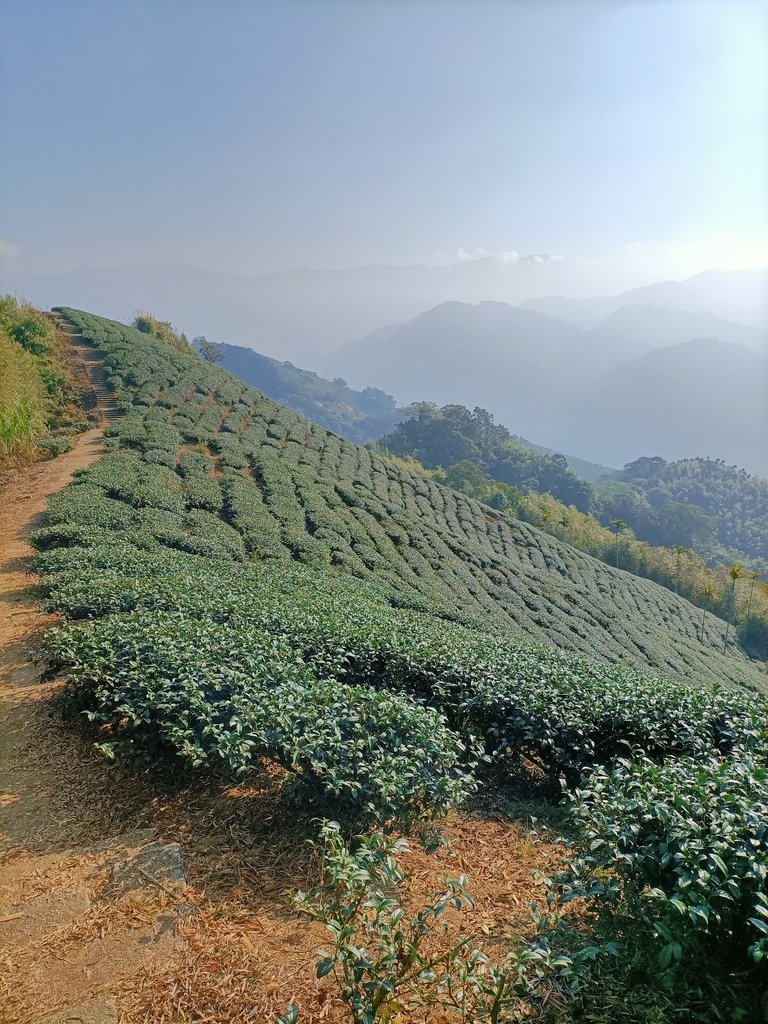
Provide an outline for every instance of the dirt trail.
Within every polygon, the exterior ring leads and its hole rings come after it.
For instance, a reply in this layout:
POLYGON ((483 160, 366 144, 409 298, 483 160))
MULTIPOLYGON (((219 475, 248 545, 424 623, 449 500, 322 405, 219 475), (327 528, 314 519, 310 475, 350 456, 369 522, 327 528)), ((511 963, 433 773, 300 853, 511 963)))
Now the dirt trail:
MULTIPOLYGON (((82 847, 66 846, 82 824, 68 801, 61 758, 66 755, 66 742, 59 746, 52 726, 51 703, 59 686, 43 682, 34 656, 43 630, 56 620, 37 605, 29 563, 33 552, 28 540, 50 498, 70 482, 75 472, 92 464, 103 450, 101 427, 78 436, 70 452, 19 471, 0 491, 0 1023, 38 1022, 105 1024, 117 1020, 110 990, 152 958, 174 946, 172 910, 143 905, 141 913, 135 895, 122 892, 103 900, 105 888, 153 838, 150 832, 121 835, 110 842, 82 847)), ((94 348, 73 336, 73 349, 86 367, 102 422, 118 414, 94 348)))

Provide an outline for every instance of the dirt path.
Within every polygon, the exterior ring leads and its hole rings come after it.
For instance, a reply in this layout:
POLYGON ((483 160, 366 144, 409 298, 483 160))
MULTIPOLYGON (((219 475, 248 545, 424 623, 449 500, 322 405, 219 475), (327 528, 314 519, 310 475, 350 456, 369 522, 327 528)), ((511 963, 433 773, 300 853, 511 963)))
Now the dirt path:
MULTIPOLYGON (((50 706, 59 686, 42 682, 35 655, 43 630, 56 620, 40 609, 34 594, 35 579, 29 565, 33 550, 27 542, 50 498, 70 482, 75 472, 91 465, 103 450, 101 427, 79 435, 70 452, 20 471, 0 492, 0 1021, 4 1024, 38 1021, 104 1024, 117 1020, 111 992, 115 984, 173 946, 173 911, 145 903, 140 912, 132 883, 106 900, 101 895, 121 871, 129 877, 133 859, 152 842, 152 832, 125 833, 106 843, 79 847, 67 844, 83 831, 84 816, 74 807, 66 783, 68 739, 57 734, 50 706)), ((95 349, 73 337, 74 352, 86 366, 102 421, 116 416, 114 398, 108 393, 95 349)))

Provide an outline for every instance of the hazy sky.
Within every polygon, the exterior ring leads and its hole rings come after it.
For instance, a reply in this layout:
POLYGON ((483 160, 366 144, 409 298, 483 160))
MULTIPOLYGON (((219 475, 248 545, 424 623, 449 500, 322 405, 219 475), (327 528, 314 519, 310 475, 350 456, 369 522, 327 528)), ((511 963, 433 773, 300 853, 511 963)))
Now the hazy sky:
POLYGON ((488 252, 555 253, 571 260, 625 261, 681 276, 709 266, 736 267, 768 263, 767 201, 768 161, 768 5, 754 0, 356 0, 0 0, 0 247, 11 273, 144 263, 189 264, 244 273, 301 266, 334 267, 368 263, 441 262, 488 252))

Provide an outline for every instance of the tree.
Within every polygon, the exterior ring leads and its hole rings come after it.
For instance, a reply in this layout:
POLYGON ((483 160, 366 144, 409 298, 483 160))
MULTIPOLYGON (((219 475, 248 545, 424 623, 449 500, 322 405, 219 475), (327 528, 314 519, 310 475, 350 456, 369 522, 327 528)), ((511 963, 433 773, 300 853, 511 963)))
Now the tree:
POLYGON ((752 626, 750 618, 754 593, 755 584, 756 580, 760 578, 765 574, 765 570, 761 571, 753 571, 748 574, 750 577, 750 588, 746 612, 744 617, 745 631, 745 639, 753 633, 752 626))
POLYGON ((657 514, 657 543, 667 546, 681 545, 701 551, 707 552, 715 542, 716 520, 697 505, 692 503, 669 502, 657 514))
POLYGON ((607 525, 613 518, 619 518, 639 535, 646 537, 653 531, 655 520, 655 513, 642 490, 638 485, 617 481, 595 484, 593 502, 594 514, 603 525, 607 525))
POLYGON ((688 550, 684 545, 678 544, 673 547, 673 549, 676 554, 676 591, 679 595, 680 591, 681 567, 682 558, 683 554, 689 554, 688 550))
POLYGON ((726 652, 730 627, 733 621, 735 606, 735 597, 736 583, 744 574, 744 568, 740 563, 736 563, 729 568, 728 572, 731 579, 731 591, 730 610, 729 617, 726 621, 726 629, 724 638, 723 653, 726 652))
POLYGON ((192 344, 198 355, 205 360, 211 363, 219 363, 223 361, 225 357, 221 348, 215 344, 207 340, 205 336, 199 336, 194 338, 192 344))
POLYGON ((711 584, 707 584, 704 589, 702 597, 702 611, 701 634, 701 642, 704 643, 704 634, 706 619, 706 608, 705 601, 708 602, 711 608, 716 597, 717 593, 715 589, 711 584))
POLYGON ((626 528, 626 524, 621 519, 615 518, 611 520, 611 525, 615 531, 615 559, 616 567, 618 570, 619 564, 619 538, 620 534, 626 528))

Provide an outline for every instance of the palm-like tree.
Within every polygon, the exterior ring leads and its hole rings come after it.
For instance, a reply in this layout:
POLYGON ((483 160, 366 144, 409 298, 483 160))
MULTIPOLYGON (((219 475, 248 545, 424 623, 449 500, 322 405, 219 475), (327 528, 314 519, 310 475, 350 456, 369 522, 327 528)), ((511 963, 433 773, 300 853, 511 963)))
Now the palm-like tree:
POLYGON ((754 590, 756 580, 763 576, 768 570, 764 570, 759 572, 753 571, 748 574, 751 580, 748 601, 745 617, 745 622, 748 626, 754 590))
POLYGON ((740 563, 736 563, 729 568, 728 572, 731 579, 731 589, 730 612, 729 618, 726 621, 726 629, 724 639, 723 653, 726 652, 729 633, 731 624, 733 620, 735 607, 735 597, 736 583, 744 574, 744 566, 740 563))
MULTIPOLYGON (((703 596, 709 604, 711 609, 717 594, 716 590, 711 584, 707 584, 704 589, 703 596)), ((706 618, 706 607, 702 604, 701 638, 702 643, 704 640, 704 634, 706 618)))
POLYGON ((688 553, 688 549, 684 546, 679 544, 674 546, 672 550, 676 553, 676 591, 679 595, 680 591, 681 564, 682 555, 688 553))
POLYGON ((626 528, 626 524, 621 519, 616 518, 611 520, 611 526, 613 526, 615 531, 615 559, 616 567, 618 570, 619 562, 619 537, 621 532, 626 528))

